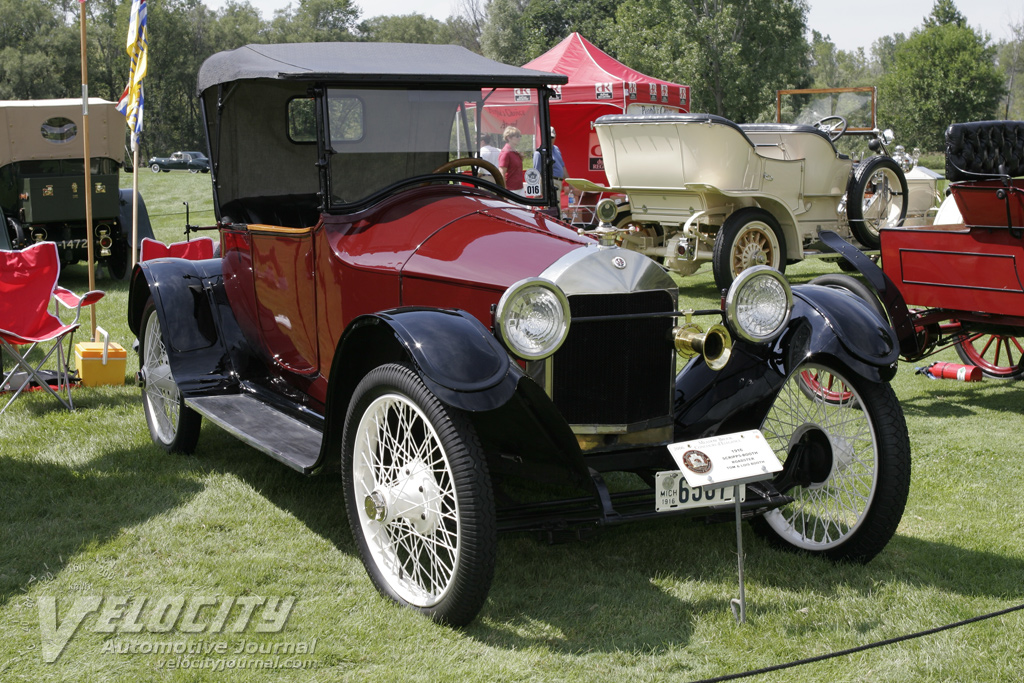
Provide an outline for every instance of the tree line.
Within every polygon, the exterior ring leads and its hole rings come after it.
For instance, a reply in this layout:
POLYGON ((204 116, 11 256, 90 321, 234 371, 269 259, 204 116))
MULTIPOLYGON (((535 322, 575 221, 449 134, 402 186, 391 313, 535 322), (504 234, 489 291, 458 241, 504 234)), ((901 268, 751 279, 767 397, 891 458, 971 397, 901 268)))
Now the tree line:
MULTIPOLYGON (((452 16, 442 21, 416 14, 385 16, 362 20, 354 0, 298 0, 265 19, 248 0, 231 0, 219 10, 211 10, 200 0, 153 0, 148 3, 149 54, 142 154, 146 156, 205 146, 195 89, 200 64, 213 53, 252 43, 340 41, 403 42, 457 44, 501 62, 521 65, 545 52, 575 30, 627 65, 654 77, 691 85, 691 110, 717 114, 741 123, 773 119, 776 89, 878 85, 880 126, 894 128, 901 143, 929 150, 942 150, 942 134, 950 122, 1022 117, 1024 25, 1011 23, 1012 39, 999 42, 969 26, 953 0, 935 0, 931 12, 909 34, 897 33, 878 39, 868 49, 838 50, 829 35, 813 32, 808 42, 806 0, 462 0, 452 16)), ((121 0, 0 0, 0 100, 77 97, 81 95, 79 8, 87 12, 89 95, 118 100, 129 71, 125 48, 130 1, 121 0)))

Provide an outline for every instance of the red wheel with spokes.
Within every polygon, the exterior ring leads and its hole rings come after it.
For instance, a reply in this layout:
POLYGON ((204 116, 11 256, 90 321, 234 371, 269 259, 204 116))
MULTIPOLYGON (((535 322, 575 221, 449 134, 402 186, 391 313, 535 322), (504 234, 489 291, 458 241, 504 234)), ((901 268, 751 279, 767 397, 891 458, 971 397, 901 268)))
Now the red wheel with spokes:
POLYGON ((955 347, 958 355, 964 363, 980 367, 987 378, 1017 380, 1024 378, 1024 345, 1018 337, 1006 335, 980 333, 973 335, 962 341, 956 343, 955 347))
POLYGON ((823 374, 818 369, 809 369, 801 372, 799 385, 802 391, 808 398, 822 400, 826 403, 833 405, 840 405, 854 400, 854 395, 842 380, 832 373, 823 374))

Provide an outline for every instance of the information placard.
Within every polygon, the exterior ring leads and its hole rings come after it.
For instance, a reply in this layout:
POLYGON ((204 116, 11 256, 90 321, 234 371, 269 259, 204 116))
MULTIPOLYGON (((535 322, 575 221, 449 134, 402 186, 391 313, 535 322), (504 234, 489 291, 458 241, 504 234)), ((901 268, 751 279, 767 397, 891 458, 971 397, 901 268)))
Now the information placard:
POLYGON ((740 432, 670 444, 667 448, 690 486, 697 487, 721 486, 727 484, 740 484, 768 479, 782 469, 782 465, 759 430, 740 432))

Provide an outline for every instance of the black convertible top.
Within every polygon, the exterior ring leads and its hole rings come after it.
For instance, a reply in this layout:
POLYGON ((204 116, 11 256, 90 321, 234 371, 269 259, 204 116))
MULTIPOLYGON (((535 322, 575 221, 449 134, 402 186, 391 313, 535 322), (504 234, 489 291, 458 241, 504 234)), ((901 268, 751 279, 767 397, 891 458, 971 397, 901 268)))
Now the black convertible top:
POLYGON ((468 85, 472 86, 535 87, 568 82, 566 76, 512 66, 493 61, 459 46, 395 43, 372 43, 347 42, 331 43, 250 44, 234 50, 217 53, 206 60, 199 70, 197 89, 200 94, 210 87, 239 80, 260 79, 321 80, 367 84, 382 83, 389 85, 414 84, 468 85))

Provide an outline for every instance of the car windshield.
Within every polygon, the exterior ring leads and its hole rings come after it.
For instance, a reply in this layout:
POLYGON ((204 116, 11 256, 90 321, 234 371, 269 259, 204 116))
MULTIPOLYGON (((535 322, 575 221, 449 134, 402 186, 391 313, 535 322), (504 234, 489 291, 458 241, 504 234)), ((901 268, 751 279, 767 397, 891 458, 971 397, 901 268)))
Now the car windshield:
MULTIPOLYGON (((512 138, 513 147, 522 160, 525 181, 511 181, 510 186, 524 196, 543 199, 543 185, 538 174, 531 172, 534 151, 541 145, 540 96, 536 89, 410 89, 330 88, 327 92, 326 140, 330 155, 331 206, 355 204, 386 188, 411 178, 435 173, 451 161, 470 158, 479 159, 488 140, 497 149, 503 148, 503 134, 510 126, 518 129, 522 137, 512 138)), ((289 137, 294 144, 314 144, 316 139, 314 102, 307 98, 296 98, 289 103, 289 137)), ((489 180, 492 175, 478 165, 454 167, 451 172, 477 175, 489 180)), ((497 167, 496 152, 490 161, 497 167)))
POLYGON ((811 124, 829 116, 841 116, 848 122, 848 131, 872 131, 875 127, 875 89, 871 87, 861 87, 826 90, 781 90, 778 94, 778 105, 777 120, 784 123, 811 124))

